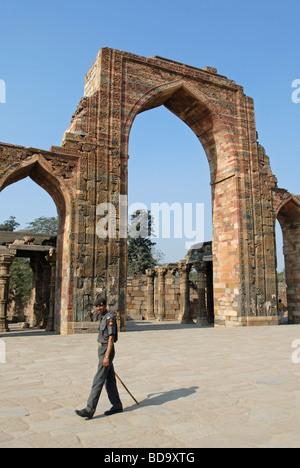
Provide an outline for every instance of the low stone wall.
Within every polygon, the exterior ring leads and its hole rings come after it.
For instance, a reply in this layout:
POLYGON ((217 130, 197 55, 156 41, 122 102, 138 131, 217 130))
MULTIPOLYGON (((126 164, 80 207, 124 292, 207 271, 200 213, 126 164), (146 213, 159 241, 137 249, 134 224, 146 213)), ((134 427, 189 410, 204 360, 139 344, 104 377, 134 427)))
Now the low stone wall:
POLYGON ((130 275, 127 279, 127 319, 142 319, 146 317, 147 309, 147 279, 146 275, 136 276, 130 275))
MULTIPOLYGON (((147 287, 148 281, 146 275, 136 276, 130 275, 127 279, 127 318, 138 320, 146 319, 147 315, 147 307, 148 291, 147 287)), ((180 320, 180 277, 167 272, 165 279, 165 308, 166 320, 180 320)), ((190 282, 190 304, 192 311, 192 317, 196 319, 198 315, 199 304, 198 299, 197 285, 193 282, 190 282)), ((159 302, 159 286, 158 278, 155 278, 154 283, 154 309, 156 317, 158 316, 159 302)))

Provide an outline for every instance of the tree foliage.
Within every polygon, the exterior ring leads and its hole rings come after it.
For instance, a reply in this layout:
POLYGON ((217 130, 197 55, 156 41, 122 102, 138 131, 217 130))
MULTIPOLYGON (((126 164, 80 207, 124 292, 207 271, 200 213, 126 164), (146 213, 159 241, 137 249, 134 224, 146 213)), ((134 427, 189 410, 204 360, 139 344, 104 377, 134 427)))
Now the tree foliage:
POLYGON ((279 283, 285 283, 286 281, 286 279, 285 270, 281 271, 283 272, 278 272, 277 275, 277 279, 279 283))
POLYGON ((5 223, 0 224, 0 231, 5 231, 12 232, 16 230, 20 225, 16 220, 16 217, 12 216, 7 220, 3 222, 5 223))
POLYGON ((147 269, 153 269, 158 263, 157 256, 162 260, 163 254, 156 249, 154 250, 156 243, 151 241, 153 219, 151 215, 150 211, 141 210, 136 212, 132 215, 128 233, 128 273, 132 275, 140 275, 145 274, 147 269))
MULTIPOLYGON (((10 270, 9 303, 15 302, 15 313, 17 313, 25 308, 31 298, 33 283, 33 275, 29 259, 25 258, 15 258, 12 263, 10 270)), ((27 230, 37 233, 44 234, 57 235, 58 227, 58 217, 46 217, 42 216, 27 224, 27 230)), ((12 215, 9 219, 0 224, 0 230, 14 232, 20 225, 12 215)))
POLYGON ((33 284, 33 273, 29 263, 29 259, 23 258, 15 258, 12 263, 10 270, 10 275, 9 298, 9 302, 15 302, 15 311, 16 313, 23 310, 31 299, 32 288, 33 284))
POLYGON ((57 235, 58 229, 58 218, 56 217, 46 217, 42 216, 27 224, 27 228, 26 229, 32 232, 43 234, 57 235))

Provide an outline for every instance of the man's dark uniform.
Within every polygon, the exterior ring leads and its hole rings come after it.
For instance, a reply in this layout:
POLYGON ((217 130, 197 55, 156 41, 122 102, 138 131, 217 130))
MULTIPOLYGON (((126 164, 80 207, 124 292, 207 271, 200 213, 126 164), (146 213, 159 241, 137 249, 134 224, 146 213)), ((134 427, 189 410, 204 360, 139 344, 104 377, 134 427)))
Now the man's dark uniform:
POLYGON ((103 387, 105 383, 109 399, 112 405, 112 409, 104 414, 111 414, 122 411, 123 407, 119 397, 113 363, 115 352, 114 346, 109 357, 110 366, 105 368, 103 365, 103 360, 106 354, 108 345, 109 336, 114 335, 114 342, 116 343, 118 339, 118 330, 115 316, 111 313, 107 311, 105 315, 100 318, 100 323, 98 340, 98 351, 99 363, 97 372, 92 385, 91 393, 88 400, 86 409, 81 411, 75 411, 79 416, 86 417, 93 417, 96 410, 103 387))
POLYGON ((118 330, 115 316, 108 311, 100 320, 100 323, 98 339, 99 347, 98 351, 99 361, 98 370, 94 379, 90 396, 87 405, 87 411, 91 413, 95 412, 97 407, 104 383, 105 383, 108 396, 113 408, 119 409, 123 408, 121 403, 117 387, 113 363, 115 355, 115 349, 113 348, 109 357, 110 363, 110 367, 103 367, 103 360, 107 350, 109 335, 115 335, 115 344, 118 339, 118 330))

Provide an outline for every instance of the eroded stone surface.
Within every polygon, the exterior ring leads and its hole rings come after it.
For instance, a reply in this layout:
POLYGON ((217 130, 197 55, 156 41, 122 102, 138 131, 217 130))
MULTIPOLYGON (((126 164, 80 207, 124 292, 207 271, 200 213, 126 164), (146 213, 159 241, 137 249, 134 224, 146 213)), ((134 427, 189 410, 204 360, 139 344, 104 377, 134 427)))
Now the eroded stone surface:
MULTIPOLYGON (((137 114, 158 106, 163 105, 181 119, 194 131, 205 151, 209 164, 211 177, 213 216, 213 263, 215 324, 219 326, 233 326, 278 324, 275 237, 275 220, 277 216, 282 226, 284 238, 290 319, 297 322, 300 315, 299 303, 299 254, 300 198, 277 188, 277 181, 271 170, 269 159, 263 147, 258 143, 253 100, 245 95, 243 88, 230 79, 218 74, 216 68, 199 69, 158 57, 145 58, 121 51, 104 48, 98 54, 95 62, 86 76, 85 92, 59 147, 53 147, 48 151, 5 144, 0 144, 0 190, 28 175, 49 193, 57 205, 59 217, 59 232, 57 248, 58 262, 54 306, 54 328, 63 334, 93 330, 91 311, 96 296, 106 295, 112 311, 118 313, 120 329, 126 329, 126 241, 120 233, 119 219, 120 215, 119 196, 127 195, 128 151, 130 129, 137 114), (117 215, 115 236, 108 239, 100 239, 96 231, 99 218, 97 206, 113 202, 117 215)), ((4 292, 6 271, 0 278, 0 325, 4 331, 3 317, 5 306, 4 292)))

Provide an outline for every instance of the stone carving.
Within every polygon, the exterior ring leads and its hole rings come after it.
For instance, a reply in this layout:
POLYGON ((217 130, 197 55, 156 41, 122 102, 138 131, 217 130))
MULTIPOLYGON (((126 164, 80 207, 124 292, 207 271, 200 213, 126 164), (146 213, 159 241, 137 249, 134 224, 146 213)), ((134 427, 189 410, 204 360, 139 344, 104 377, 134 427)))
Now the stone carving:
MULTIPOLYGON (((86 77, 85 92, 59 147, 55 146, 48 151, 0 143, 0 190, 28 176, 48 192, 56 204, 59 216, 59 234, 57 240, 57 267, 55 285, 54 327, 57 332, 70 333, 93 330, 94 322, 87 321, 94 299, 105 291, 112 311, 118 314, 121 328, 125 330, 127 276, 126 271, 127 247, 124 238, 99 239, 96 230, 98 219, 97 206, 102 203, 112 203, 122 195, 127 195, 128 151, 130 130, 135 117, 141 112, 163 105, 189 126, 202 144, 210 166, 213 210, 212 266, 215 326, 237 326, 278 323, 276 304, 277 292, 275 237, 275 220, 277 216, 282 226, 285 245, 288 286, 288 300, 291 305, 291 321, 300 321, 300 311, 297 298, 300 294, 297 278, 299 247, 299 198, 277 187, 277 179, 272 173, 268 156, 257 140, 253 99, 245 95, 243 88, 230 79, 218 74, 215 68, 199 69, 158 57, 146 58, 105 47, 98 54, 95 62, 86 77)), ((182 269, 183 316, 189 321, 187 273, 182 269)))

